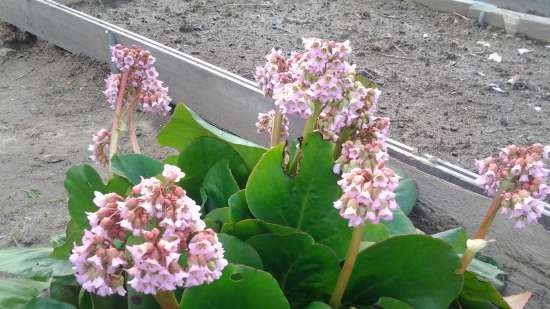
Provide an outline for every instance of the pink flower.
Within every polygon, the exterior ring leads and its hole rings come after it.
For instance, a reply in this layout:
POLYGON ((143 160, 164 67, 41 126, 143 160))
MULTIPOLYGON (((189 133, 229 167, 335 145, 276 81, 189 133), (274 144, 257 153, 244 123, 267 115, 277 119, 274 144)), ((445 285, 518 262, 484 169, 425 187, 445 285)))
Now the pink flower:
POLYGON ((114 294, 125 295, 123 269, 127 262, 124 257, 124 252, 118 250, 113 247, 110 241, 98 235, 96 235, 85 229, 81 246, 75 246, 69 259, 72 264, 76 279, 86 291, 102 296, 105 296, 114 294))
POLYGON ((87 213, 88 219, 91 226, 91 232, 96 235, 98 235, 112 242, 116 238, 124 241, 126 234, 119 223, 121 219, 117 204, 124 200, 118 194, 114 193, 102 194, 101 192, 95 191, 94 193, 95 197, 93 200, 94 204, 100 208, 100 209, 92 213, 87 213))
POLYGON ((516 220, 516 227, 523 228, 526 223, 536 223, 541 216, 543 207, 542 202, 550 193, 550 189, 546 183, 550 172, 545 166, 543 161, 548 154, 544 152, 550 147, 539 144, 534 144, 527 147, 523 147, 515 145, 510 145, 502 149, 498 156, 489 157, 475 162, 479 175, 477 179, 478 185, 483 188, 488 195, 496 195, 501 189, 503 183, 507 184, 501 193, 501 209, 503 213, 511 215, 509 217, 516 220))
POLYGON ((166 164, 164 167, 162 174, 166 181, 178 183, 185 175, 185 173, 183 173, 179 167, 171 165, 166 164))
POLYGON ((136 291, 148 294, 155 294, 160 291, 172 291, 184 284, 186 274, 178 263, 178 261, 181 255, 178 251, 178 246, 180 241, 178 238, 168 239, 157 239, 158 235, 158 230, 156 230, 153 237, 146 242, 140 245, 128 246, 126 248, 131 255, 133 262, 133 266, 127 270, 128 274, 133 278, 128 282, 136 291))
POLYGON ((191 240, 188 247, 189 253, 186 270, 187 276, 185 287, 190 287, 204 284, 208 284, 218 279, 222 274, 223 269, 229 264, 223 256, 224 252, 223 248, 214 231, 207 229, 196 234, 191 240))
MULTIPOLYGON (((256 124, 258 134, 271 134, 274 120, 276 114, 275 110, 271 110, 266 113, 259 113, 258 117, 258 121, 256 124)), ((280 139, 285 140, 289 137, 289 121, 287 117, 283 114, 281 120, 281 128, 280 139)))
POLYGON ((121 75, 119 74, 113 74, 111 73, 105 80, 105 90, 103 93, 105 94, 107 101, 112 109, 115 110, 115 107, 119 91, 120 81, 121 75))
POLYGON ((109 155, 109 149, 111 134, 108 130, 104 129, 100 129, 97 133, 93 135, 92 142, 93 143, 89 145, 88 149, 91 153, 90 159, 96 164, 99 165, 104 166, 108 165, 110 160, 109 155))

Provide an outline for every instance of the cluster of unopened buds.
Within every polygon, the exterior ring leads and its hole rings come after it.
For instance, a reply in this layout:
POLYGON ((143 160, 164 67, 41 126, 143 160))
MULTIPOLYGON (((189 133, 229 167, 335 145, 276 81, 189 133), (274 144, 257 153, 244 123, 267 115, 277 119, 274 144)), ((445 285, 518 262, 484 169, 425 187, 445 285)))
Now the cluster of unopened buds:
POLYGON ((274 50, 267 56, 265 66, 256 68, 256 81, 266 96, 273 98, 276 106, 285 116, 296 116, 305 119, 313 115, 320 116, 317 126, 326 139, 337 140, 343 128, 348 127, 359 121, 363 121, 368 117, 368 113, 374 111, 380 93, 377 89, 365 88, 356 78, 355 66, 347 62, 351 53, 351 49, 348 41, 341 43, 313 38, 304 39, 305 51, 292 53, 287 59, 280 50, 274 50))
POLYGON ((398 185, 399 179, 392 169, 386 167, 385 163, 389 158, 382 141, 374 141, 365 145, 360 141, 347 141, 342 146, 342 152, 335 165, 335 172, 342 172, 341 178, 338 182, 344 194, 334 203, 334 207, 339 210, 340 215, 349 221, 349 226, 354 227, 360 226, 367 221, 377 225, 382 220, 390 222, 393 218, 393 212, 398 208, 394 192, 398 185))
POLYGON ((511 219, 516 219, 516 228, 524 228, 526 223, 537 223, 542 214, 544 208, 543 203, 550 193, 550 188, 547 183, 550 170, 545 167, 544 160, 548 160, 550 156, 550 145, 535 144, 525 147, 511 145, 502 149, 498 156, 493 156, 475 162, 479 175, 477 181, 479 186, 490 196, 498 195, 501 202, 499 206, 502 213, 509 214, 511 219))
POLYGON ((94 204, 99 207, 96 212, 88 213, 88 220, 91 226, 90 230, 85 230, 81 245, 75 245, 70 257, 77 281, 88 291, 103 296, 114 294, 125 295, 124 282, 125 275, 132 277, 128 284, 137 291, 148 294, 155 294, 161 291, 172 291, 179 287, 189 287, 210 283, 219 278, 228 262, 224 258, 224 250, 214 231, 205 228, 205 224, 200 217, 200 206, 187 196, 185 190, 176 184, 184 175, 178 167, 165 165, 162 180, 155 178, 142 179, 141 183, 133 187, 130 196, 124 198, 115 193, 95 193, 94 204), (126 243, 131 236, 135 237, 131 244, 126 243), (186 262, 179 261, 185 255, 186 262), (125 256, 125 249, 130 255, 125 256))

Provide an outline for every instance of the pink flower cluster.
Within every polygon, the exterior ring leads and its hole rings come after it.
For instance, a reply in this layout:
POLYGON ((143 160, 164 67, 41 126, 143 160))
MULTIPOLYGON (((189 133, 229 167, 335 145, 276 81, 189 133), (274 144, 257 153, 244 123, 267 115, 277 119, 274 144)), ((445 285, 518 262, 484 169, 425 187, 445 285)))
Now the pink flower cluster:
MULTIPOLYGON (((273 122, 276 114, 275 110, 271 110, 266 113, 259 113, 258 117, 258 121, 256 123, 257 132, 260 134, 270 134, 273 126, 273 122)), ((280 139, 285 141, 289 134, 289 120, 286 115, 282 115, 281 126, 280 139)))
POLYGON ((524 228, 526 223, 536 223, 541 216, 544 207, 542 202, 550 195, 550 188, 547 183, 550 170, 545 167, 544 161, 550 158, 550 145, 534 144, 527 147, 512 145, 506 147, 501 150, 498 156, 493 156, 475 162, 479 175, 477 181, 479 186, 490 196, 500 194, 502 200, 501 211, 505 214, 509 214, 511 219, 516 219, 516 228, 524 228))
POLYGON ((109 149, 111 134, 108 130, 104 129, 100 129, 97 133, 93 135, 92 142, 88 147, 88 149, 91 153, 90 159, 96 164, 104 166, 108 165, 109 161, 110 161, 109 156, 109 149))
POLYGON ((159 291, 171 291, 180 286, 192 286, 210 283, 219 278, 227 262, 223 257, 224 251, 214 232, 205 228, 205 224, 200 217, 200 206, 187 196, 184 190, 175 184, 185 176, 178 167, 165 165, 162 180, 155 178, 142 179, 140 183, 132 188, 132 193, 125 199, 114 193, 104 194, 97 192, 93 203, 100 208, 95 213, 88 213, 88 220, 92 229, 85 231, 81 246, 75 246, 70 258, 77 280, 87 291, 105 296, 116 293, 124 295, 124 271, 133 278, 128 282, 136 291, 153 295, 159 291), (116 242, 124 244, 129 233, 142 239, 144 243, 125 246, 131 257, 128 261, 121 246, 115 246, 116 242), (180 265, 181 256, 187 256, 187 263, 180 265))
MULTIPOLYGON (((121 71, 128 73, 128 87, 133 90, 124 89, 125 93, 129 96, 128 100, 139 100, 144 111, 164 115, 165 115, 171 110, 169 104, 171 99, 168 95, 168 88, 163 86, 163 82, 157 79, 159 75, 154 66, 155 59, 147 50, 134 46, 131 48, 118 44, 111 48, 112 55, 111 60, 121 71)), ((121 82, 121 74, 110 74, 105 81, 105 89, 104 93, 111 108, 115 110, 116 101, 120 90, 121 82)))
POLYGON ((349 226, 356 227, 367 221, 376 224, 383 220, 389 221, 393 219, 393 213, 397 208, 394 191, 398 185, 399 179, 392 169, 385 167, 385 163, 389 158, 384 143, 377 139, 365 144, 360 140, 345 142, 342 146, 341 156, 337 159, 334 169, 338 173, 342 171, 342 179, 338 182, 344 194, 334 203, 334 207, 339 210, 341 216, 349 221, 349 226))
POLYGON ((352 126, 358 122, 368 122, 369 112, 374 111, 380 92, 376 89, 365 88, 360 82, 355 80, 355 66, 350 64, 348 60, 351 53, 351 49, 348 41, 341 43, 313 38, 304 39, 304 52, 293 52, 289 58, 285 58, 281 51, 273 50, 266 58, 266 65, 256 68, 256 80, 266 96, 273 98, 275 105, 279 107, 284 114, 289 116, 293 115, 306 119, 312 115, 316 105, 320 113, 319 129, 326 138, 337 140, 340 133, 343 128, 352 126))

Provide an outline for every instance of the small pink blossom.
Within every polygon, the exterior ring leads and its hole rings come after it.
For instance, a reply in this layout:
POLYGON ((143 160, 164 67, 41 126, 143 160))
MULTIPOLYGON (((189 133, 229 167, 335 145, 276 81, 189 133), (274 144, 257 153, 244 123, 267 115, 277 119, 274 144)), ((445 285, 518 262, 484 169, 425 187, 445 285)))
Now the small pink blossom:
POLYGON ((183 173, 179 167, 171 165, 166 164, 164 167, 162 174, 166 181, 178 183, 185 175, 185 173, 183 173))
POLYGON ((99 165, 104 166, 108 165, 110 160, 109 155, 109 149, 111 134, 108 130, 104 129, 100 129, 97 133, 93 135, 92 142, 93 143, 89 145, 88 149, 91 153, 90 159, 96 164, 99 165))
POLYGON ((121 74, 113 74, 111 73, 105 80, 105 89, 103 93, 105 94, 106 98, 107 101, 110 107, 114 110, 116 106, 116 103, 119 91, 121 74))
POLYGON ((185 270, 187 274, 185 285, 185 287, 190 287, 204 284, 208 284, 216 280, 221 277, 223 269, 229 264, 224 257, 224 250, 216 235, 216 233, 210 229, 209 229, 196 233, 189 243, 189 249, 188 264, 185 270))
POLYGON ((93 200, 94 204, 101 209, 94 212, 86 213, 91 227, 91 232, 104 238, 112 242, 116 238, 123 240, 125 239, 125 232, 122 228, 119 223, 121 220, 120 214, 118 209, 118 205, 123 199, 118 194, 114 193, 103 194, 95 190, 94 194, 95 196, 93 200))
MULTIPOLYGON (((266 113, 259 113, 258 117, 258 121, 256 124, 257 132, 260 134, 271 134, 274 120, 276 114, 275 110, 271 110, 266 113)), ((289 121, 287 117, 283 114, 281 120, 281 126, 280 139, 285 140, 289 137, 289 121)))

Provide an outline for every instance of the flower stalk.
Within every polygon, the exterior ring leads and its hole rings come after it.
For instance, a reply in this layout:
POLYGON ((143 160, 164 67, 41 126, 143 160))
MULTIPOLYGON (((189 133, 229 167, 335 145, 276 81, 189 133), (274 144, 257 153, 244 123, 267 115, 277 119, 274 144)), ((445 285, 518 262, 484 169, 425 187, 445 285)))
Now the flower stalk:
POLYGON ((353 229, 352 236, 344 264, 340 273, 334 290, 331 296, 329 304, 333 309, 337 309, 341 306, 341 302, 346 289, 354 267, 359 251, 361 241, 363 237, 364 230, 365 224, 363 224, 353 229))
POLYGON ((275 117, 274 115, 271 134, 271 138, 270 143, 272 147, 276 145, 280 142, 281 133, 282 125, 282 119, 283 117, 282 112, 280 108, 276 108, 275 117))
POLYGON ((111 162, 112 157, 116 154, 118 146, 119 137, 121 121, 125 92, 128 80, 129 75, 129 71, 122 72, 122 75, 115 108, 115 111, 113 117, 113 124, 111 133, 111 137, 109 149, 109 162, 111 162))
POLYGON ((137 154, 141 153, 139 144, 136 133, 136 122, 135 118, 138 100, 138 96, 135 96, 130 103, 130 104, 128 108, 128 129, 133 152, 137 154))
POLYGON ((162 309, 179 309, 180 307, 173 291, 158 291, 154 296, 155 299, 162 309))

